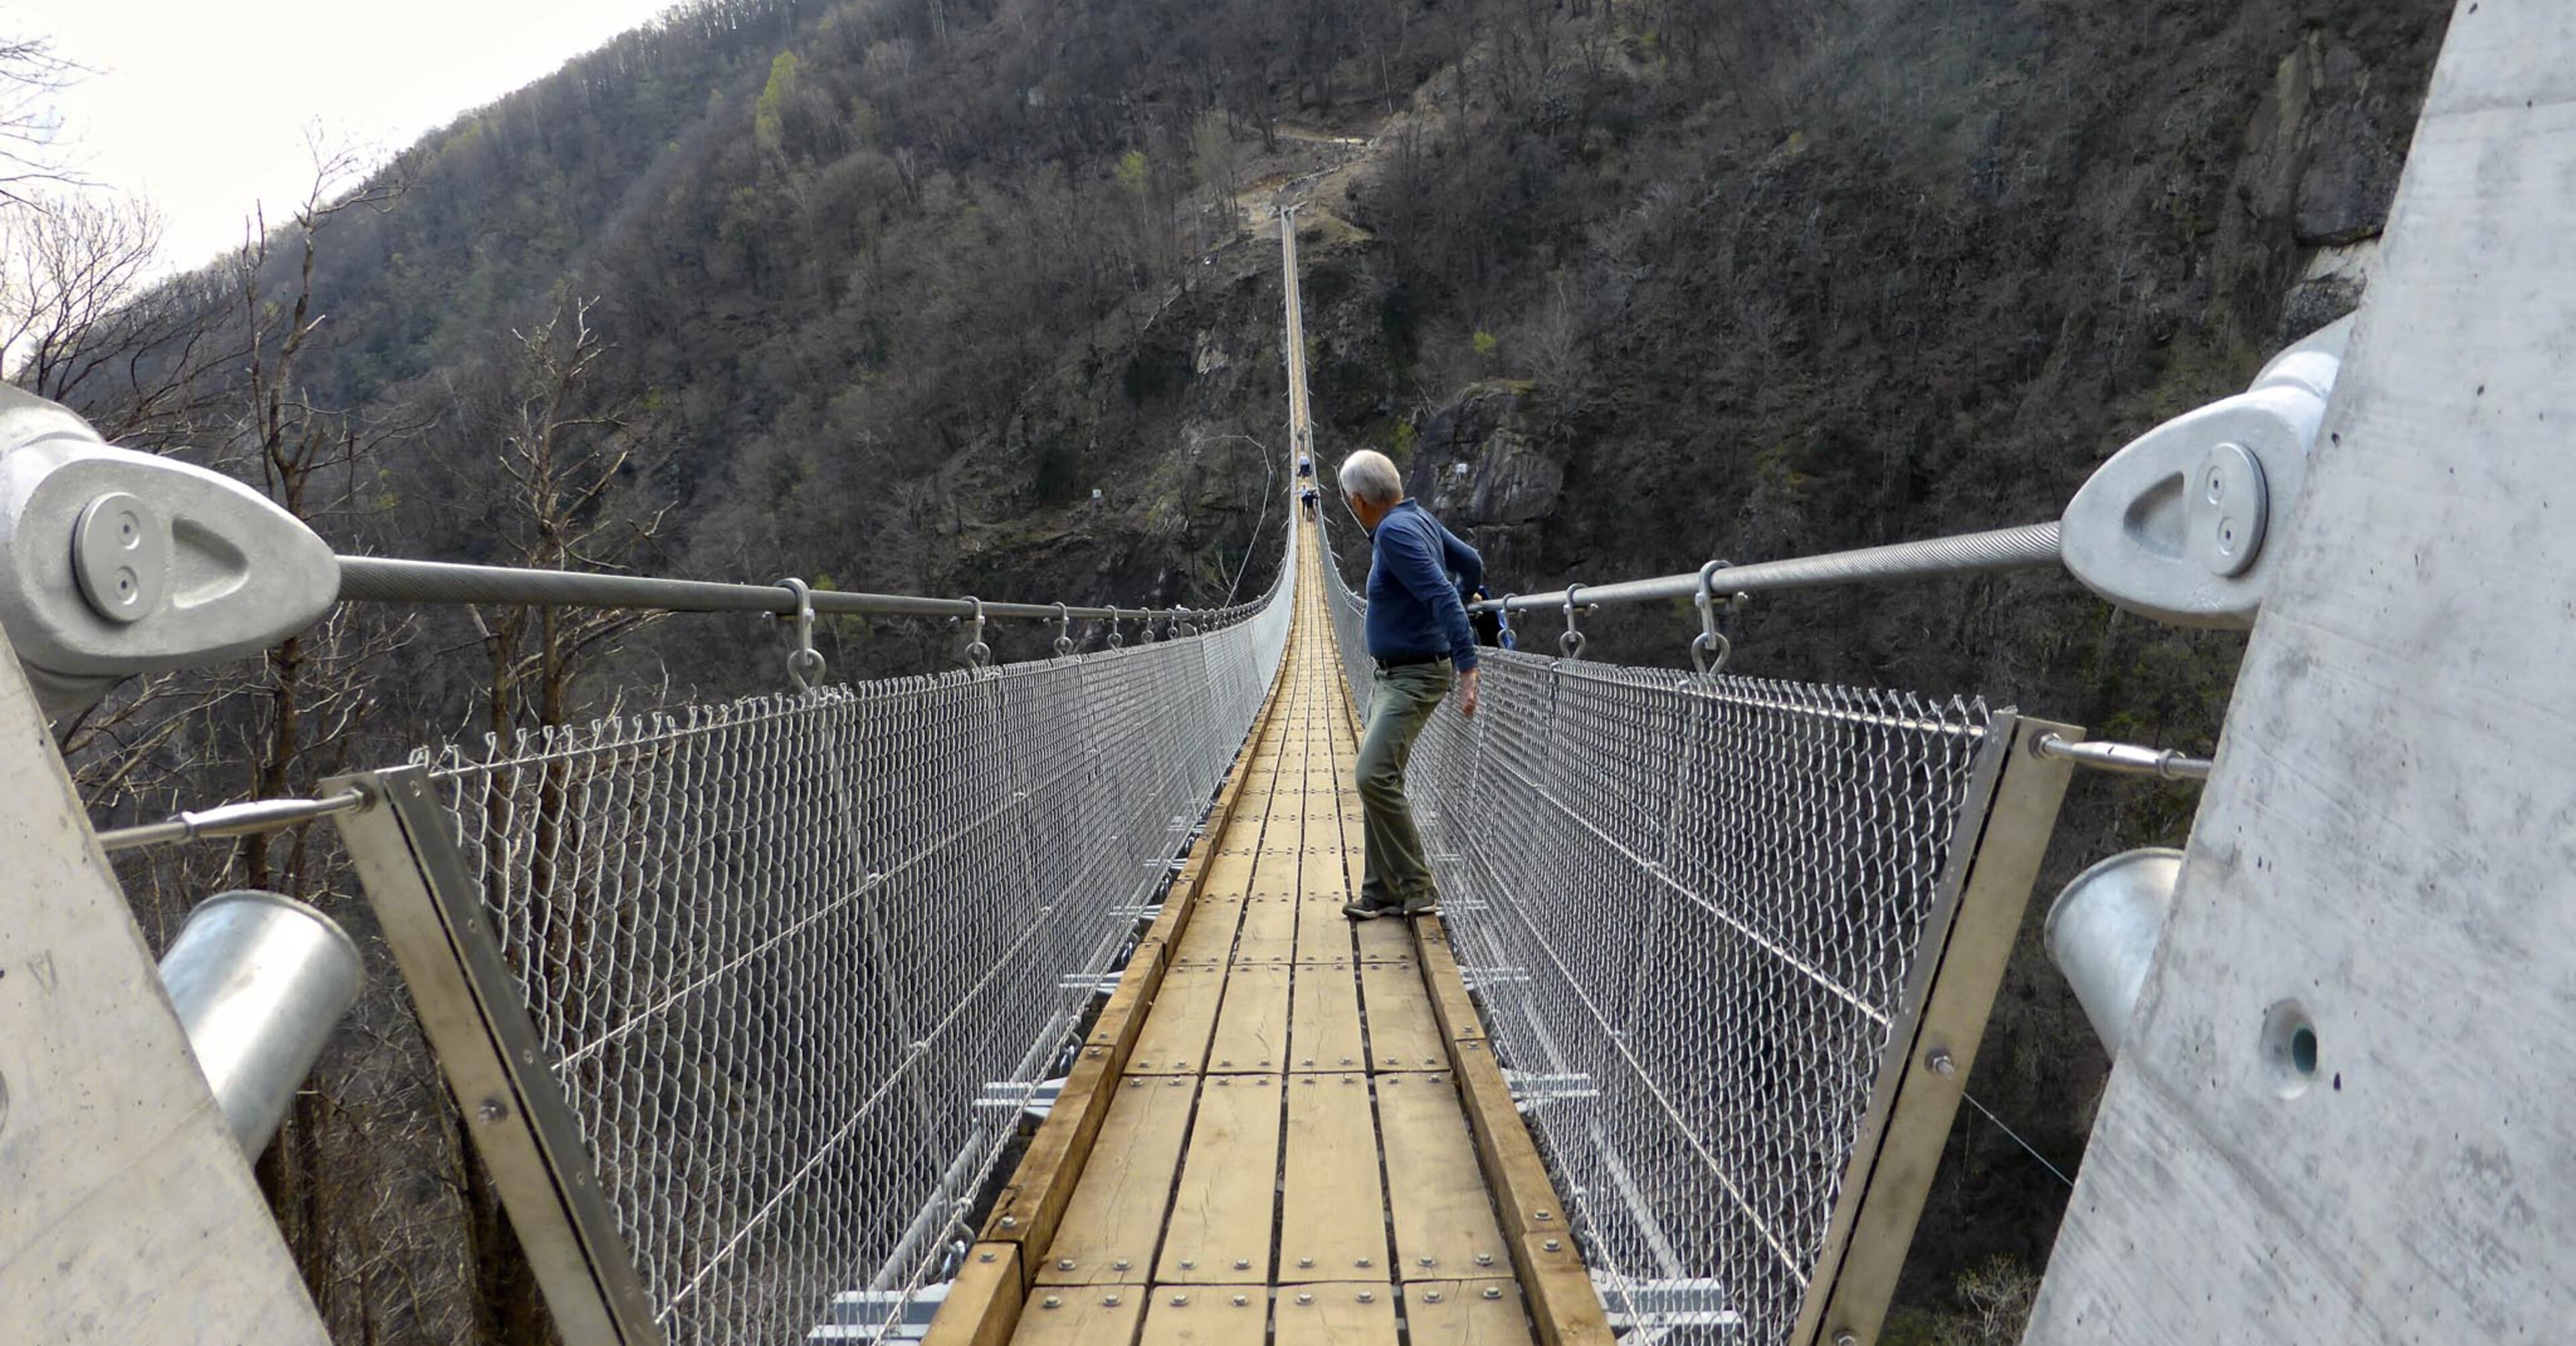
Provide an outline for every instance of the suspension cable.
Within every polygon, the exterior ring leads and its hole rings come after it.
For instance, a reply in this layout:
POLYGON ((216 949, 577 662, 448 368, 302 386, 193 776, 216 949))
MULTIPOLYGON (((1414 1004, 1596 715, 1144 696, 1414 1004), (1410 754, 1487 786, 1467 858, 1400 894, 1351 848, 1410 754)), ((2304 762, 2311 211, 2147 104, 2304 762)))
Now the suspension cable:
MULTIPOLYGON (((340 600, 435 604, 488 604, 647 609, 677 612, 765 612, 791 616, 799 609, 795 595, 776 585, 741 584, 587 572, 545 570, 344 555, 340 560, 340 600)), ((968 618, 977 615, 979 605, 968 599, 813 590, 809 595, 813 611, 823 614, 968 618)), ((987 602, 979 606, 984 617, 1058 621, 1067 614, 1079 619, 1105 619, 1114 616, 1114 608, 987 602)), ((1222 625, 1249 614, 1263 599, 1200 615, 1206 621, 1222 625)))
POLYGON ((2063 1184, 2071 1189, 2075 1181, 2031 1143, 2006 1123, 1984 1104, 1963 1090, 1962 1097, 1983 1116, 2063 1184))
MULTIPOLYGON (((2050 568, 2060 564, 2058 521, 1806 557, 1733 566, 1724 569, 1724 588, 1739 593, 2050 568)), ((1587 605, 1643 603, 1695 598, 1702 585, 1701 571, 1691 573, 1581 587, 1582 601, 1587 605)), ((1529 611, 1561 608, 1571 594, 1563 589, 1471 604, 1471 611, 1529 611)))

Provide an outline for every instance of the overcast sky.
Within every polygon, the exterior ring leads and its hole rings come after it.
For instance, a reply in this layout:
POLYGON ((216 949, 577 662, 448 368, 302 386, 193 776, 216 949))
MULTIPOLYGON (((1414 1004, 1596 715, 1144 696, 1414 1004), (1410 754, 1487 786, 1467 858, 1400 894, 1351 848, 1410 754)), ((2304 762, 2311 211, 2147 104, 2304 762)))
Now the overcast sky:
POLYGON ((273 218, 298 199, 312 177, 305 130, 316 123, 334 143, 356 143, 376 162, 464 111, 526 84, 671 6, 672 0, 76 0, 52 4, 0 3, 0 34, 50 39, 56 55, 88 68, 55 102, 61 118, 60 147, 76 169, 102 185, 147 198, 166 218, 163 270, 184 270, 241 241, 244 218, 264 199, 273 218))

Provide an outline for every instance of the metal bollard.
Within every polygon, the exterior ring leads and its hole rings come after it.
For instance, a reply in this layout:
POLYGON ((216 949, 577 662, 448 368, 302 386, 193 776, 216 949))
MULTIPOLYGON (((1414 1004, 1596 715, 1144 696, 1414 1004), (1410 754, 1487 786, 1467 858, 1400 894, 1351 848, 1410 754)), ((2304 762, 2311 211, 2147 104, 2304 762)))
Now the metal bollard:
POLYGON ((2071 986, 2107 1051, 2115 1060, 2169 915, 2184 853, 2170 848, 2144 848, 2117 855, 2093 865, 2073 879, 2050 905, 2044 934, 2050 955, 2071 986))
POLYGON ((179 1015, 196 1059, 244 1155, 255 1159, 271 1141, 290 1101, 363 983, 362 963, 356 946, 338 925, 312 906, 275 893, 236 889, 217 894, 195 909, 160 964, 160 975, 179 1015))

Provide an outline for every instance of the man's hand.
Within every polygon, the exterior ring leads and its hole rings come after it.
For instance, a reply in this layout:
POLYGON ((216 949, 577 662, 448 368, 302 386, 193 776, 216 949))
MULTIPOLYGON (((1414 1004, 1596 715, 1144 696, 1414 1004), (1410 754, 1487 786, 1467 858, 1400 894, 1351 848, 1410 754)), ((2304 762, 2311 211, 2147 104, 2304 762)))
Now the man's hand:
POLYGON ((1457 689, 1461 702, 1461 713, 1471 717, 1476 713, 1479 703, 1479 680, 1480 668, 1471 668, 1463 673, 1459 679, 1457 689))

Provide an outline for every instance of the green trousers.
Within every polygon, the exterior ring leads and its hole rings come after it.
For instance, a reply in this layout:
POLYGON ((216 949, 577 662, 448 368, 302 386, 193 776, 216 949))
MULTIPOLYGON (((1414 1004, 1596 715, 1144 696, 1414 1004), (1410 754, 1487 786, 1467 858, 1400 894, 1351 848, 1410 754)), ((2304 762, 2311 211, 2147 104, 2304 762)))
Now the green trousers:
POLYGON ((1357 759, 1355 785, 1364 809, 1365 867, 1361 898, 1374 905, 1386 907, 1435 897, 1429 863, 1405 793, 1404 774, 1412 746, 1427 721, 1451 689, 1454 677, 1450 663, 1442 661, 1377 671, 1372 680, 1372 700, 1357 759))

